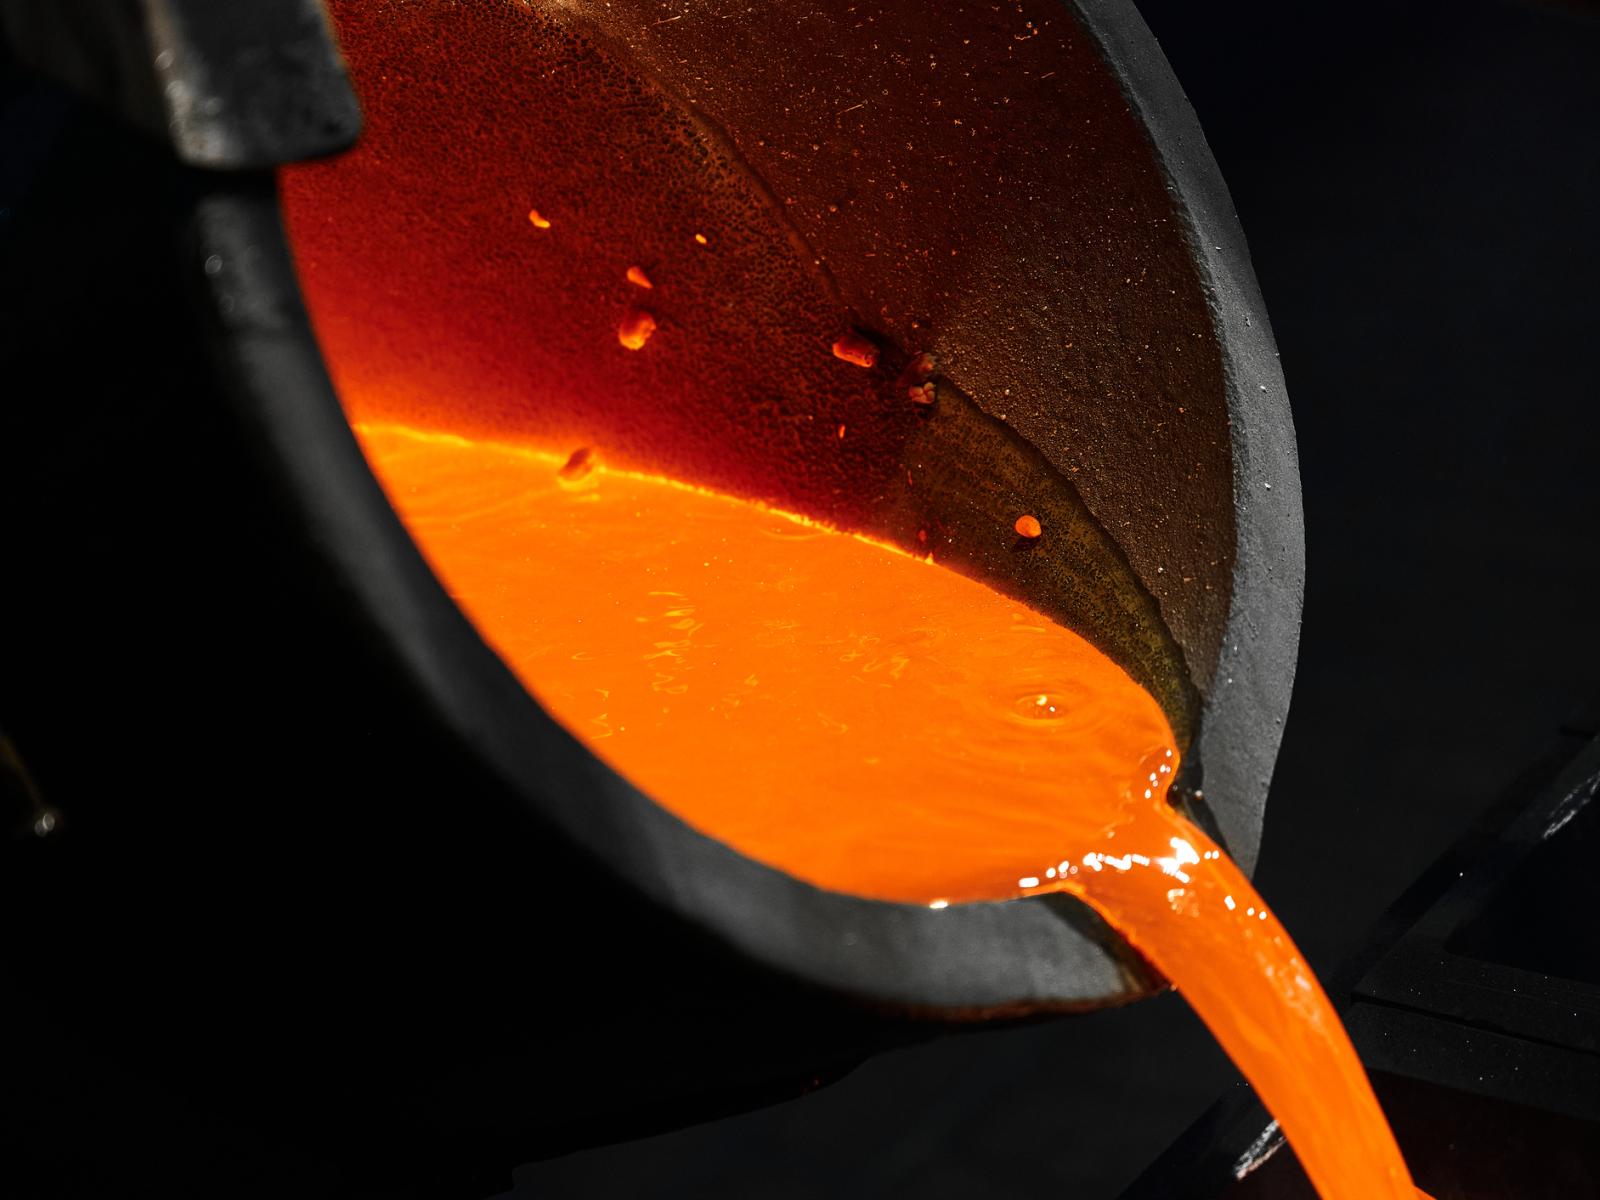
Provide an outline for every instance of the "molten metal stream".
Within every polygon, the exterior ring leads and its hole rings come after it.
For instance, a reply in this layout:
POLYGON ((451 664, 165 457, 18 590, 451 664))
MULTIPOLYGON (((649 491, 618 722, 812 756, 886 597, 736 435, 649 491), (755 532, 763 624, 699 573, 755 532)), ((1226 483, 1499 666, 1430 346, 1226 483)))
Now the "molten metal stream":
POLYGON ((880 544, 659 477, 607 470, 588 456, 547 454, 389 426, 358 427, 367 453, 410 530, 458 603, 541 702, 600 757, 687 823, 755 858, 826 889, 935 907, 1056 890, 1081 896, 1182 992, 1274 1113, 1323 1200, 1410 1200, 1417 1194, 1356 1056, 1327 999, 1279 923, 1227 855, 1166 802, 1177 762, 1171 733, 1155 701, 1084 640, 972 580, 880 544))

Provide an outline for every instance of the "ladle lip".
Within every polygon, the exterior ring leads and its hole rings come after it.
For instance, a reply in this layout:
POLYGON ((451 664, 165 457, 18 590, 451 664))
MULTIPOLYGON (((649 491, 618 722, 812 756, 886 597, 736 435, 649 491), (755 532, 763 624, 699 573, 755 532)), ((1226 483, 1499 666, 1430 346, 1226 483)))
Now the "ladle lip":
MULTIPOLYGON (((944 1018, 1091 1007, 1133 999, 1158 985, 1124 946, 1102 936, 1086 907, 1068 897, 929 908, 870 901, 820 890, 749 859, 688 827, 607 768, 540 708, 445 593, 373 479, 332 388, 302 301, 273 191, 256 175, 228 179, 198 206, 193 274, 215 321, 228 332, 218 343, 235 403, 328 565, 398 660, 422 703, 535 815, 594 860, 598 886, 631 888, 768 969, 872 1003, 944 1018)), ((1214 811, 1226 844, 1247 869, 1254 863, 1267 784, 1289 698, 1301 606, 1303 543, 1293 430, 1271 334, 1228 194, 1196 121, 1150 33, 1126 0, 1081 0, 1073 6, 1149 131, 1205 281, 1225 361, 1232 434, 1238 550, 1222 657, 1205 707, 1199 747, 1211 793, 1229 798, 1214 811)))
POLYGON ((1065 0, 1097 46, 1148 136, 1170 191, 1204 287, 1223 361, 1232 453, 1235 552, 1230 603, 1213 681, 1203 703, 1198 737, 1190 757, 1203 768, 1209 807, 1225 847, 1247 873, 1253 872, 1259 851, 1267 794, 1289 706, 1298 650, 1305 581, 1304 517, 1293 418, 1271 326, 1231 196, 1195 114, 1154 37, 1130 0, 1065 0))

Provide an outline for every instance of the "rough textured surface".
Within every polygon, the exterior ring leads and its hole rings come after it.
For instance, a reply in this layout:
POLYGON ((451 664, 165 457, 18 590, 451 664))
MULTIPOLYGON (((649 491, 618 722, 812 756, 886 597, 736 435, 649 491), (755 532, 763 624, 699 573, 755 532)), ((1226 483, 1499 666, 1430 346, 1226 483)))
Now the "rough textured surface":
POLYGON ((563 445, 597 443, 612 457, 874 533, 990 581, 1095 639, 1160 696, 1185 744, 1220 641, 1232 562, 1229 444, 1217 343, 1182 225, 1151 147, 1089 39, 1061 9, 1006 16, 899 4, 830 17, 802 10, 669 13, 650 4, 546 9, 507 2, 481 5, 343 5, 336 9, 370 127, 354 155, 286 175, 285 198, 309 301, 340 390, 354 415, 563 445), (938 408, 972 411, 953 422, 908 400, 902 368, 926 350, 946 380, 938 408), (1018 557, 1010 530, 1019 507, 1050 506, 1072 531, 1018 557), (658 324, 648 343, 625 353, 616 335, 645 307, 658 324), (833 353, 842 337, 880 349, 867 369, 833 353), (688 53, 711 37, 732 39, 728 54, 688 53), (646 295, 625 277, 637 263, 655 284, 646 295))
POLYGON ((1147 135, 1083 25, 1050 0, 1000 4, 887 0, 827 8, 793 0, 754 9, 728 2, 679 7, 656 0, 603 4, 584 1, 563 6, 605 30, 730 136, 852 306, 873 329, 912 350, 931 350, 984 411, 1016 429, 1065 475, 1124 549, 1175 634, 1202 689, 1210 682, 1228 602, 1233 550, 1227 416, 1216 333, 1181 212, 1147 135))

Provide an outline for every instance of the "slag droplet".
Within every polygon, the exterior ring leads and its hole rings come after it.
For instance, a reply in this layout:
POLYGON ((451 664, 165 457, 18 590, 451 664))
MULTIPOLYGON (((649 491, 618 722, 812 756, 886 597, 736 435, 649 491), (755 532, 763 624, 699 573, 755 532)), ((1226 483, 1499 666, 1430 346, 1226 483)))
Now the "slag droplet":
POLYGON ((596 454, 591 447, 585 446, 573 451, 563 466, 558 469, 558 478, 565 483, 576 483, 583 480, 591 474, 597 464, 596 454))
POLYGON ((657 329, 657 323, 652 314, 643 310, 636 310, 628 314, 619 326, 617 334, 620 344, 627 349, 636 351, 641 349, 657 329))
POLYGON ((878 346, 857 331, 850 331, 841 336, 833 343, 832 350, 834 356, 844 361, 866 368, 874 367, 879 355, 878 346))
POLYGON ((1017 518, 1014 527, 1017 534, 1022 538, 1031 540, 1039 538, 1042 533, 1042 527, 1040 521, 1034 516, 1030 514, 1025 514, 1017 518))

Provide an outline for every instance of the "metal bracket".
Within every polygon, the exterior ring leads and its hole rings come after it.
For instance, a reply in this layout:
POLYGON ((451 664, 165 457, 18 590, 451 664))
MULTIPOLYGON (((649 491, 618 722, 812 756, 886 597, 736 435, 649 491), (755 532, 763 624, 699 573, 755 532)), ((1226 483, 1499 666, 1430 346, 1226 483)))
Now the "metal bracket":
POLYGON ((0 0, 0 37, 18 63, 83 94, 142 129, 169 142, 183 163, 215 171, 260 169, 338 152, 352 144, 361 129, 361 116, 327 15, 319 0, 253 0, 245 4, 191 0, 0 0))

